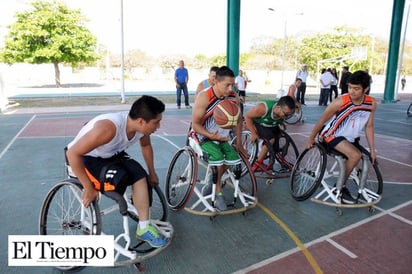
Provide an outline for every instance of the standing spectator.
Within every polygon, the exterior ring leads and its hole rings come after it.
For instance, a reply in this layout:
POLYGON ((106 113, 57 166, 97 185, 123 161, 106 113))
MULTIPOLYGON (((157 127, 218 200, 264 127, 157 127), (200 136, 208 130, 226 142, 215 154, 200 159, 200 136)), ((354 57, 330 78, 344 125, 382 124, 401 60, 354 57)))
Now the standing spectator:
POLYGON ((339 83, 339 87, 341 90, 341 94, 349 93, 348 92, 348 82, 347 84, 348 79, 351 74, 349 71, 349 67, 347 66, 343 66, 342 69, 342 73, 341 78, 339 83))
POLYGON ((368 74, 369 78, 369 83, 368 90, 366 92, 367 95, 369 95, 371 90, 371 86, 372 82, 373 82, 372 77, 369 73, 369 70, 367 69, 365 69, 365 72, 368 74))
POLYGON ((239 95, 241 99, 243 104, 245 104, 245 99, 246 93, 245 88, 246 90, 246 81, 247 81, 243 75, 243 71, 241 70, 239 70, 239 74, 238 75, 235 79, 235 83, 238 94, 239 95))
POLYGON ((212 66, 209 71, 209 73, 208 78, 204 80, 199 83, 196 90, 196 94, 197 94, 201 91, 214 85, 216 77, 216 71, 220 68, 216 66, 212 66))
POLYGON ((333 82, 333 75, 326 69, 322 69, 320 79, 320 89, 319 106, 327 106, 329 92, 330 92, 331 83, 333 82))
POLYGON ((404 75, 401 80, 401 86, 402 92, 404 90, 406 83, 406 79, 404 75))
POLYGON ((332 102, 332 93, 334 93, 334 98, 335 100, 338 96, 338 87, 337 87, 339 76, 338 78, 337 72, 335 68, 334 67, 331 71, 332 76, 333 74, 334 79, 332 83, 331 84, 331 88, 329 96, 330 102, 332 102))
POLYGON ((300 103, 297 101, 296 96, 298 92, 298 90, 302 83, 302 80, 300 78, 296 78, 294 82, 289 87, 287 96, 288 96, 292 97, 295 102, 296 105, 299 106, 300 106, 300 103))
POLYGON ((181 107, 181 94, 183 90, 183 92, 185 100, 185 105, 187 109, 191 108, 190 104, 189 103, 189 98, 187 85, 189 78, 188 70, 184 67, 184 61, 180 59, 179 63, 179 67, 175 72, 175 80, 177 92, 177 106, 179 110, 181 107))
POLYGON ((297 71, 296 78, 298 78, 302 80, 302 82, 298 90, 296 98, 297 102, 299 102, 303 105, 305 105, 305 101, 306 83, 308 75, 307 66, 306 64, 303 64, 300 70, 297 71))

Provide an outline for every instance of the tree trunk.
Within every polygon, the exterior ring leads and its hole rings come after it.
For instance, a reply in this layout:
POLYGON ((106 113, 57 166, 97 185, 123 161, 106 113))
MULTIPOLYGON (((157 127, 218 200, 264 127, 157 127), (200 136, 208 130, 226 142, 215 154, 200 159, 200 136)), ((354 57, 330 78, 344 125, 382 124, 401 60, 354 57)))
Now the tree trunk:
POLYGON ((53 62, 55 70, 55 79, 56 87, 59 88, 61 87, 60 79, 60 75, 59 64, 56 60, 55 62, 53 62))

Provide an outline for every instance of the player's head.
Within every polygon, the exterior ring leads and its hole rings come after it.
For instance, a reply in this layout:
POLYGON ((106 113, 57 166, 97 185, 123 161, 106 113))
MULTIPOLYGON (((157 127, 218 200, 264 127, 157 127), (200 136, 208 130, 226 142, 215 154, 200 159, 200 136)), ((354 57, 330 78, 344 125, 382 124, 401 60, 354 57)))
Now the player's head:
POLYGON ((216 80, 214 88, 217 97, 225 97, 229 95, 233 90, 234 81, 235 77, 234 73, 230 68, 226 66, 221 66, 216 72, 216 80))
POLYGON ((370 81, 370 77, 368 73, 362 70, 359 70, 355 72, 351 74, 351 75, 348 79, 348 86, 349 84, 354 85, 361 85, 364 90, 368 87, 369 87, 370 81))
POLYGON ((209 79, 212 83, 213 84, 215 83, 216 79, 216 73, 219 68, 218 66, 212 66, 209 71, 209 79))
POLYGON ((150 120, 158 118, 158 115, 163 113, 165 109, 165 106, 163 102, 156 98, 151 96, 145 95, 143 95, 143 96, 136 100, 133 104, 129 112, 129 117, 133 120, 137 120, 135 119, 141 118, 147 122, 151 121, 150 120))
POLYGON ((290 117, 295 111, 295 107, 296 107, 294 99, 290 96, 282 96, 278 101, 276 105, 280 111, 283 116, 284 119, 286 119, 290 117))

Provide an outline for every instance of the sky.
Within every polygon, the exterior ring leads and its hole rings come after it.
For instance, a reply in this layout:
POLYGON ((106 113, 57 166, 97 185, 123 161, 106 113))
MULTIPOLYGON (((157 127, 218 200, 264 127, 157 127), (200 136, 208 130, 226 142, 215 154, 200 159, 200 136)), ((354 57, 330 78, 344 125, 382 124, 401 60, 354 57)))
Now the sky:
MULTIPOLYGON (((226 53, 227 0, 123 0, 124 47, 126 51, 130 49, 139 49, 151 55, 184 54, 190 57, 200 53, 209 56, 226 53)), ((344 0, 340 1, 332 0, 289 0, 285 1, 273 0, 241 0, 240 51, 244 52, 248 51, 254 40, 258 37, 266 36, 280 38, 284 37, 286 24, 286 35, 303 35, 311 33, 331 31, 334 27, 344 25, 361 29, 364 33, 389 39, 393 0, 344 0), (275 9, 271 12, 268 8, 275 9)), ((98 42, 106 46, 114 53, 119 53, 121 49, 121 0, 64 0, 69 7, 79 9, 90 20, 87 25, 94 35, 98 38, 98 42)), ((6 26, 13 22, 14 13, 29 8, 28 3, 32 0, 0 0, 0 42, 7 31, 6 26)), ((406 40, 412 40, 412 32, 409 19, 406 40)), ((405 6, 406 11, 410 2, 407 0, 405 6)))

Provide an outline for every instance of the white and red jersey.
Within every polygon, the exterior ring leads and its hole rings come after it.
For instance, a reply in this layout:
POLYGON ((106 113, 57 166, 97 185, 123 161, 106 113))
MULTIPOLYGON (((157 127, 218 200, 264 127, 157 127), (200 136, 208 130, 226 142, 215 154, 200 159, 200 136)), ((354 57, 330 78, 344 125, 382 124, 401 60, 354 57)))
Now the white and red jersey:
POLYGON ((373 99, 371 96, 365 95, 362 103, 358 105, 353 104, 348 93, 341 96, 342 100, 342 105, 338 111, 335 115, 326 125, 320 134, 327 143, 331 142, 335 138, 341 136, 345 137, 348 141, 353 142, 356 138, 360 137, 360 132, 362 131, 366 124, 372 111, 373 105, 373 99))

